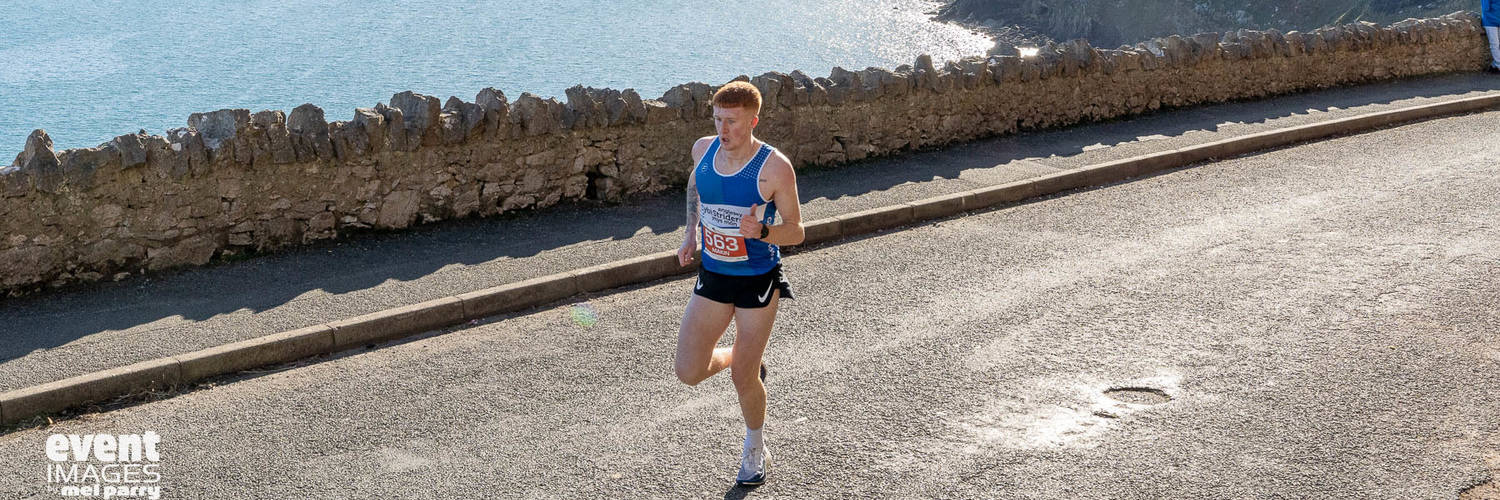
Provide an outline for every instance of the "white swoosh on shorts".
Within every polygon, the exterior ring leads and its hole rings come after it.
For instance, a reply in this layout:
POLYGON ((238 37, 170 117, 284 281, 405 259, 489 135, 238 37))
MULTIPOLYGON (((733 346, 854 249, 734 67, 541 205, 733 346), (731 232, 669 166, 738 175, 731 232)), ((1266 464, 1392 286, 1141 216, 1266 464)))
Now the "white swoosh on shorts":
POLYGON ((773 281, 768 287, 765 293, 758 297, 758 302, 765 302, 767 298, 770 294, 775 284, 773 281))
POLYGON ((698 281, 695 287, 695 289, 701 289, 703 285, 701 281, 702 280, 698 281))

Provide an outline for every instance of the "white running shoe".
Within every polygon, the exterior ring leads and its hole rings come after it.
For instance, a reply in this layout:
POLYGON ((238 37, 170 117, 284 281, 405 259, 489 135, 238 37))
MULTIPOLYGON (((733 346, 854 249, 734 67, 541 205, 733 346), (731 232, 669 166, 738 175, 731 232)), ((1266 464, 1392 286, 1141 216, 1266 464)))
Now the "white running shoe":
POLYGON ((740 469, 736 479, 736 486, 757 486, 763 484, 771 463, 771 455, 764 445, 756 449, 746 450, 742 456, 740 469))

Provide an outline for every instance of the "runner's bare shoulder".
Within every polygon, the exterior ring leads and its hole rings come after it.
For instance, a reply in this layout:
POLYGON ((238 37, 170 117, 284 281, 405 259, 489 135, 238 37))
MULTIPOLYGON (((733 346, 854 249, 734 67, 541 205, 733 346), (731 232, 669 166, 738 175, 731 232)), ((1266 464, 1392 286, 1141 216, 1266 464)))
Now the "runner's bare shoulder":
POLYGON ((699 139, 694 143, 692 151, 693 167, 696 167, 697 163, 700 161, 711 145, 716 136, 711 135, 699 139))
POLYGON ((787 180, 791 180, 795 183, 795 174, 794 169, 789 159, 779 150, 775 150, 773 154, 767 158, 762 170, 762 178, 774 185, 787 180))

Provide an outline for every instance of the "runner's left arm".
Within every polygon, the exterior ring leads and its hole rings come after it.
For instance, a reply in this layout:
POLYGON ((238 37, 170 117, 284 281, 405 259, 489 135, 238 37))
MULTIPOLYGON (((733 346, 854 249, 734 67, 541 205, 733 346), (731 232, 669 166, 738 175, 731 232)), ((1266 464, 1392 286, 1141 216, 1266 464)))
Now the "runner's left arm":
POLYGON ((779 246, 796 245, 804 242, 805 234, 800 211, 799 197, 795 172, 790 161, 778 150, 766 165, 772 169, 767 180, 771 182, 773 190, 772 198, 781 217, 781 223, 770 226, 769 235, 762 241, 779 246))

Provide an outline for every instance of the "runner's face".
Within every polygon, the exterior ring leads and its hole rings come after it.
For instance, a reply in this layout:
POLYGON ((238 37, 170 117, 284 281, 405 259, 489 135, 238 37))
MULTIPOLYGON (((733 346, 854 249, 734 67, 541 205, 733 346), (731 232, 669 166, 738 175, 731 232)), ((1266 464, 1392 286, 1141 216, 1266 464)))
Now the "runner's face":
POLYGON ((713 117, 717 133, 723 146, 733 149, 750 143, 753 129, 758 122, 758 118, 753 110, 744 106, 729 108, 714 107, 713 117))

